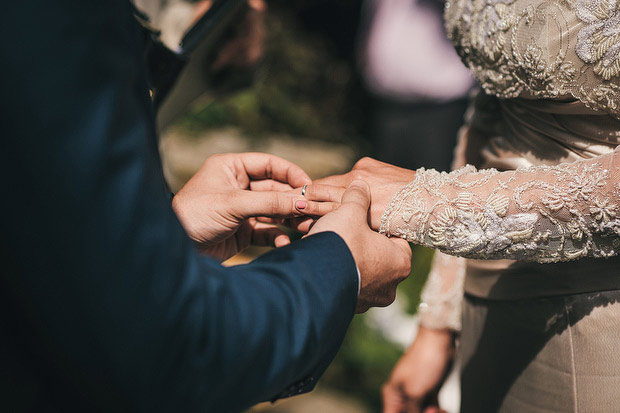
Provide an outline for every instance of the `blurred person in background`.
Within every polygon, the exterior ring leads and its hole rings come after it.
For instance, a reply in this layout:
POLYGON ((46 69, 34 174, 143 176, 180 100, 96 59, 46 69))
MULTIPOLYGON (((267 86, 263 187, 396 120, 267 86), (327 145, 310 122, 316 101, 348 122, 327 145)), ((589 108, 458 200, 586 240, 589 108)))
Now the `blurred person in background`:
POLYGON ((255 153, 220 155, 210 158, 172 200, 164 184, 142 44, 144 37, 128 0, 107 1, 13 2, 2 9, 0 26, 12 36, 0 45, 2 61, 2 143, 0 173, 9 179, 10 196, 2 204, 0 254, 3 266, 0 276, 0 363, 4 369, 0 381, 0 411, 239 411, 259 401, 291 396, 311 390, 337 351, 354 312, 393 301, 396 285, 410 272, 411 250, 404 240, 389 240, 370 230, 366 220, 370 199, 367 183, 355 181, 343 196, 329 203, 315 203, 304 197, 305 189, 290 191, 311 182, 305 171, 276 156, 255 153), (275 226, 257 222, 256 217, 289 217, 304 214, 320 217, 302 240, 291 245, 287 235, 275 226), (282 246, 247 265, 225 268, 219 263, 251 244, 282 246))
POLYGON ((447 170, 450 166, 458 129, 462 126, 468 93, 473 85, 473 77, 460 60, 446 36, 443 26, 443 0, 365 0, 364 5, 363 32, 360 37, 359 56, 360 68, 364 82, 372 97, 372 102, 369 108, 369 131, 379 160, 403 167, 413 169, 423 166, 447 170))
MULTIPOLYGON (((218 48, 215 58, 205 69, 211 76, 220 71, 230 68, 247 70, 253 68, 260 60, 263 55, 265 38, 265 16, 267 5, 265 0, 247 0, 247 7, 241 19, 235 23, 234 34, 230 39, 218 48)), ((177 50, 183 36, 191 25, 197 21, 213 4, 213 0, 132 0, 137 8, 147 16, 151 25, 161 31, 160 38, 165 45, 172 50, 177 50)))

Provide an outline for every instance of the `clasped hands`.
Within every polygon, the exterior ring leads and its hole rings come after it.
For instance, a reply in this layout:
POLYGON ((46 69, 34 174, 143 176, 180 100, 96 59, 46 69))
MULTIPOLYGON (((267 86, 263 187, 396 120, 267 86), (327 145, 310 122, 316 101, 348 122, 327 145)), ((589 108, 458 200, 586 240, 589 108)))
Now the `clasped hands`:
POLYGON ((313 182, 299 166, 275 156, 259 153, 213 155, 207 159, 199 170, 178 193, 173 199, 173 207, 186 231, 202 252, 222 261, 252 245, 281 247, 291 243, 287 233, 274 223, 285 224, 309 235, 329 231, 337 233, 349 247, 360 273, 361 281, 357 312, 363 312, 373 306, 385 306, 393 302, 397 284, 408 276, 411 266, 411 250, 407 242, 401 239, 389 238, 377 233, 383 212, 396 192, 413 179, 414 172, 366 158, 359 161, 349 173, 325 178, 313 182), (300 194, 305 184, 305 195, 300 194))

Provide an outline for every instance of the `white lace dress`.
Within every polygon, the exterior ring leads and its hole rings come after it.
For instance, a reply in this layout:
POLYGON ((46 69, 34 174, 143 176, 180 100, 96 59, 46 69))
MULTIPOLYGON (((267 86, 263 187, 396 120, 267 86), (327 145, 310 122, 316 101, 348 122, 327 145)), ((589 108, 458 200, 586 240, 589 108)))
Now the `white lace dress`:
POLYGON ((466 65, 471 69, 485 93, 462 132, 459 164, 464 164, 472 158, 477 165, 491 168, 478 170, 469 164, 449 173, 418 169, 415 180, 397 193, 382 219, 381 232, 437 249, 455 258, 438 253, 423 295, 422 315, 424 324, 433 327, 458 329, 460 325, 460 303, 467 262, 455 256, 482 259, 508 259, 544 263, 573 260, 585 257, 610 257, 620 252, 620 155, 614 150, 620 139, 620 2, 609 0, 548 1, 532 0, 450 0, 446 6, 446 26, 448 34, 466 65))

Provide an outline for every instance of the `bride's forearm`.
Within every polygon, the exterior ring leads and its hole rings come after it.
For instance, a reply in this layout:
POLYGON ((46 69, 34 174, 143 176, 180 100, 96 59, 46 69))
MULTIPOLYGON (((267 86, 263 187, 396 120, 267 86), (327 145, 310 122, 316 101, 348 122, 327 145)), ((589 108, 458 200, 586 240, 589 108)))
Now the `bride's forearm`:
POLYGON ((620 203, 619 183, 620 163, 614 152, 594 159, 555 166, 543 166, 504 172, 491 169, 478 171, 470 165, 450 173, 420 169, 413 180, 396 194, 382 216, 380 231, 388 235, 399 237, 443 251, 451 255, 483 259, 505 258, 545 262, 564 261, 587 256, 602 257, 616 254, 620 245, 620 218, 617 214, 620 203))

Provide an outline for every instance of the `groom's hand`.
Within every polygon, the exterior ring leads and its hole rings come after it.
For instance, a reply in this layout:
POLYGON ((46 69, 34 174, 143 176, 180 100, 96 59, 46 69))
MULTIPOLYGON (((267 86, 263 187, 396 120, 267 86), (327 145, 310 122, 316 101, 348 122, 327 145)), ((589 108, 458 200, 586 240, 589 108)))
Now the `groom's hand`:
POLYGON ((173 200, 173 207, 187 233, 197 244, 202 251, 220 260, 225 260, 251 245, 282 246, 290 243, 289 237, 276 226, 258 222, 254 217, 286 217, 297 216, 303 213, 320 216, 334 209, 338 205, 332 202, 322 203, 310 201, 297 194, 286 192, 312 182, 307 174, 297 165, 276 156, 260 153, 243 153, 215 155, 208 158, 197 172, 178 193, 173 200))
POLYGON ((332 231, 340 235, 348 246, 354 258, 361 275, 360 293, 357 304, 356 312, 361 313, 374 306, 387 306, 394 301, 397 285, 409 275, 411 268, 411 249, 408 243, 401 239, 390 239, 376 233, 368 226, 367 217, 371 199, 369 188, 364 181, 356 180, 351 183, 344 193, 340 207, 336 210, 319 219, 311 229, 308 235, 328 231, 332 231))
POLYGON ((313 181, 315 185, 307 186, 306 198, 310 200, 323 201, 332 199, 334 190, 326 187, 333 186, 345 188, 353 181, 359 179, 368 183, 372 197, 372 203, 370 208, 369 219, 371 227, 375 230, 379 230, 381 217, 396 193, 415 178, 415 172, 407 169, 398 167, 366 157, 358 161, 350 172, 342 175, 336 175, 313 181))

